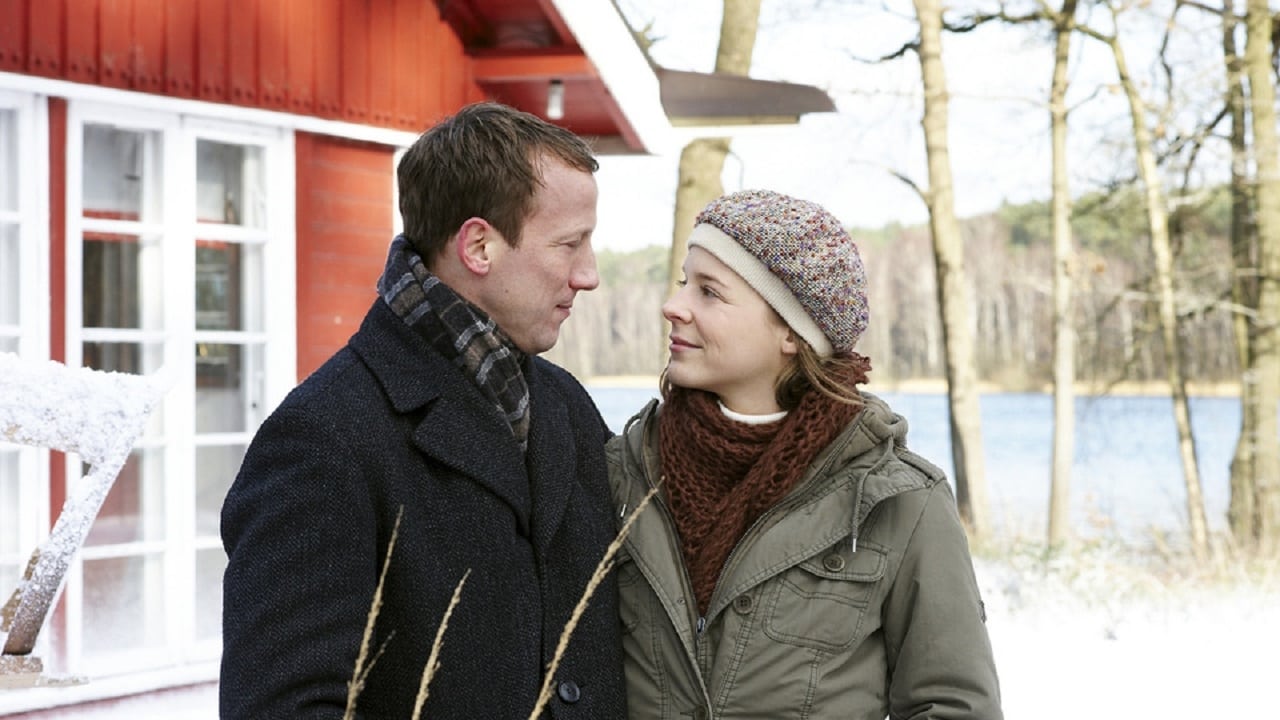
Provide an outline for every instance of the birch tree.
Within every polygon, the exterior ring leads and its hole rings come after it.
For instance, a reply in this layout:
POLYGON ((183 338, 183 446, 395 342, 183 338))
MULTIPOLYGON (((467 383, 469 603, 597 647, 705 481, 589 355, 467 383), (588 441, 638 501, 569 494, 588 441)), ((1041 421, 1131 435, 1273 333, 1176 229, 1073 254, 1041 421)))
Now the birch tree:
POLYGON ((1256 175, 1255 184, 1258 275, 1257 280, 1257 311, 1249 330, 1250 352, 1242 376, 1244 381, 1253 385, 1248 412, 1253 413, 1254 431, 1250 437, 1242 433, 1243 454, 1250 458, 1247 469, 1252 471, 1254 522, 1252 538, 1265 555, 1280 549, 1280 429, 1277 418, 1280 407, 1280 161, 1276 125, 1276 95, 1272 61, 1275 54, 1272 16, 1266 0, 1248 0, 1246 18, 1246 44, 1244 67, 1248 82, 1253 134, 1253 155, 1256 175))
POLYGON ((983 540, 990 532, 975 352, 971 327, 971 306, 964 265, 963 242, 954 207, 954 191, 948 143, 948 97, 941 45, 943 22, 943 8, 940 0, 912 0, 920 27, 916 52, 920 62, 924 102, 922 123, 926 146, 929 186, 923 194, 929 211, 937 282, 938 303, 941 315, 950 416, 950 432, 959 511, 975 538, 983 540))
POLYGON ((1062 546, 1068 541, 1070 530, 1070 488, 1074 447, 1074 430, 1075 332, 1073 323, 1072 276, 1074 254, 1070 221, 1071 201, 1067 167, 1067 129, 1068 109, 1066 103, 1070 49, 1078 0, 1064 0, 1061 11, 1054 15, 1055 51, 1050 96, 1052 158, 1051 201, 1051 230, 1053 250, 1053 403, 1054 413, 1051 480, 1047 539, 1050 547, 1062 546))
MULTIPOLYGON (((1150 244, 1154 263, 1154 286, 1168 383, 1172 394, 1179 455, 1182 463, 1192 547, 1197 560, 1203 561, 1209 558, 1207 523, 1194 438, 1192 433, 1182 354, 1178 338, 1178 322, 1174 296, 1172 251, 1170 242, 1166 199, 1158 169, 1151 133, 1146 121, 1147 107, 1130 72, 1118 29, 1108 35, 1082 24, 1081 30, 1089 36, 1107 45, 1112 54, 1121 89, 1128 103, 1137 164, 1143 192, 1150 244)), ((1109 6, 1115 28, 1118 13, 1113 6, 1109 6)))

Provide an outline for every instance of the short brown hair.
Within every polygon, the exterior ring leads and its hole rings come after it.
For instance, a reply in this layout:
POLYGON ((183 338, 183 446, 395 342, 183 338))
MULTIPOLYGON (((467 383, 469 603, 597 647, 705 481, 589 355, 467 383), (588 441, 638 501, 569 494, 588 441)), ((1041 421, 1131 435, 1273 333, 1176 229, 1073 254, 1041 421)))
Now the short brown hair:
POLYGON ((478 216, 493 225, 512 246, 518 245, 524 220, 531 214, 533 199, 541 182, 541 162, 550 157, 583 172, 596 172, 598 164, 585 140, 572 133, 535 116, 498 103, 484 102, 467 106, 422 134, 403 156, 397 169, 400 198, 399 202, 406 239, 429 266, 446 245, 449 237, 469 218, 478 216))

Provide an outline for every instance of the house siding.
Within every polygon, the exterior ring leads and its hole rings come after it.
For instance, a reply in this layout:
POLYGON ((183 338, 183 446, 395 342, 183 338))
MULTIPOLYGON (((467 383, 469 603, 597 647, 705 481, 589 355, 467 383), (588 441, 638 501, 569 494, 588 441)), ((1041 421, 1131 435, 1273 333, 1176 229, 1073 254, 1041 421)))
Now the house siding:
POLYGON ((375 297, 375 282, 381 272, 393 229, 394 202, 393 185, 393 148, 299 132, 295 137, 297 173, 297 311, 298 378, 304 378, 347 342, 375 297))
POLYGON ((288 112, 399 130, 420 131, 451 110, 484 97, 459 40, 430 2, 407 0, 9 0, 0 29, 0 70, 147 93, 288 112))

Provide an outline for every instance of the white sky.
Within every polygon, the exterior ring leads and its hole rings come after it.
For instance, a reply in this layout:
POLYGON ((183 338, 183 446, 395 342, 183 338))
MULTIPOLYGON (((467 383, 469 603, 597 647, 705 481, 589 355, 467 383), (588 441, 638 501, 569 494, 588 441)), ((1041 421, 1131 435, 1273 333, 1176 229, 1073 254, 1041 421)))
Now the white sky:
MULTIPOLYGON (((869 65, 852 58, 872 59, 893 51, 916 35, 911 5, 904 0, 886 0, 885 5, 851 0, 764 0, 751 76, 812 84, 825 89, 837 103, 838 113, 806 115, 798 126, 734 139, 723 177, 726 193, 744 187, 766 187, 820 202, 849 226, 878 227, 894 221, 909 225, 927 220, 925 207, 914 191, 887 171, 898 171, 927 187, 917 57, 910 53, 888 64, 869 65)), ((950 95, 950 146, 957 210, 962 217, 994 209, 1003 203, 1047 198, 1049 173, 1048 114, 1043 104, 1050 78, 1052 49, 1047 31, 1034 38, 1028 30, 991 26, 969 34, 945 36, 944 58, 950 95)), ((601 195, 596 247, 623 251, 670 242, 678 149, 666 157, 604 157, 598 177, 601 195)), ((712 71, 723 0, 618 0, 624 13, 639 26, 653 20, 652 35, 660 39, 650 50, 656 62, 669 68, 712 71)), ((1097 141, 1097 133, 1128 133, 1127 107, 1120 96, 1104 92, 1083 103, 1073 114, 1073 192, 1080 192, 1115 166, 1115 151, 1097 141)), ((1074 103, 1082 103, 1100 82, 1114 77, 1109 52, 1097 44, 1076 40, 1074 103)), ((1151 71, 1150 56, 1131 44, 1130 66, 1140 83, 1151 71)), ((1206 58, 1205 72, 1215 78, 1222 74, 1220 54, 1206 58)), ((1210 53, 1221 35, 1203 32, 1210 53)))

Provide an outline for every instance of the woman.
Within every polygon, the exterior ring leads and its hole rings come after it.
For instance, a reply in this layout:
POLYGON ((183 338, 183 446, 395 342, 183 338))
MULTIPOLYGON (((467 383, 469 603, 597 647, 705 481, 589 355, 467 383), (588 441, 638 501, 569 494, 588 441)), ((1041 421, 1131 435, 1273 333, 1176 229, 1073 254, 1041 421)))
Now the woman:
POLYGON ((623 517, 657 486, 655 504, 640 514, 618 559, 630 719, 832 718, 1000 719, 998 682, 969 551, 949 485, 937 468, 905 448, 906 422, 879 399, 857 390, 871 366, 852 350, 868 321, 865 276, 855 245, 834 216, 812 203, 766 191, 743 191, 720 198, 704 208, 691 235, 681 288, 662 308, 672 327, 661 402, 649 403, 608 446, 611 484, 623 517))

